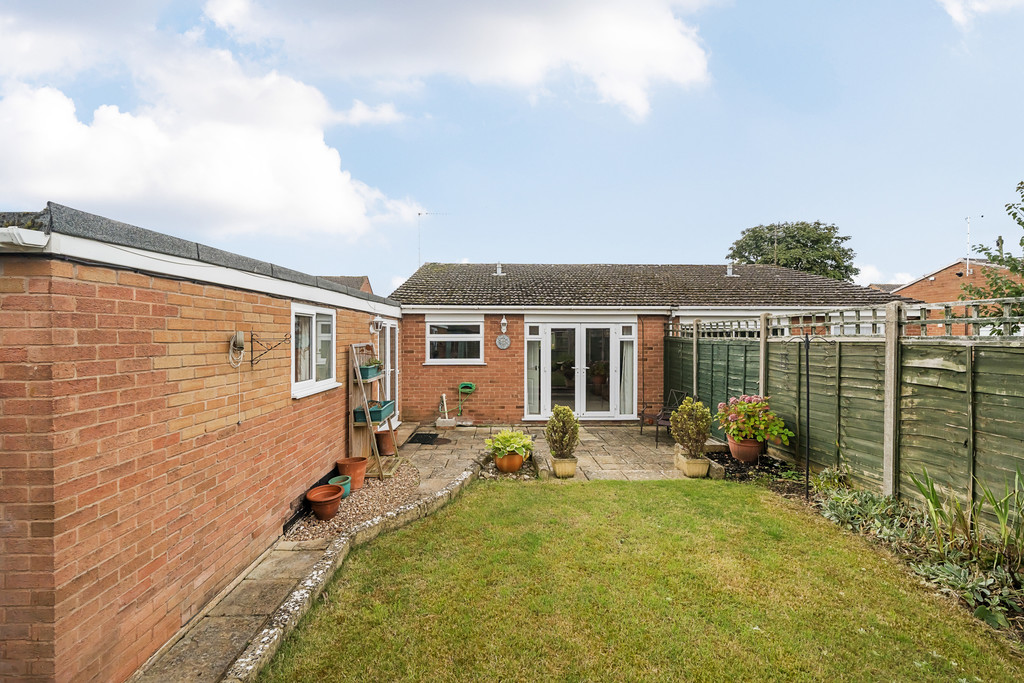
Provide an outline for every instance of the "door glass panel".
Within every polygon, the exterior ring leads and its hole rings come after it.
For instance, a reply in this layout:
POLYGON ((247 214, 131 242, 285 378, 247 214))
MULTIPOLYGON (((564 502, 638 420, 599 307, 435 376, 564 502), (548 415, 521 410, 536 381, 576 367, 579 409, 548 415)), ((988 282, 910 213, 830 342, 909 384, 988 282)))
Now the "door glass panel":
MULTIPOLYGON (((397 338, 398 330, 397 326, 386 326, 387 352, 387 370, 388 374, 387 381, 387 398, 391 400, 396 400, 398 395, 397 386, 397 338)), ((396 415, 398 411, 396 402, 396 415)))
POLYGON ((610 412, 609 392, 610 356, 610 328, 587 328, 585 332, 586 360, 586 412, 610 412))
POLYGON ((541 384, 540 380, 541 374, 541 340, 529 340, 527 344, 527 376, 526 380, 527 394, 527 415, 540 415, 541 384))
POLYGON ((621 340, 620 345, 620 362, 619 415, 630 415, 634 413, 635 380, 634 375, 634 340, 621 340))
POLYGON ((576 351, 575 346, 576 328, 552 328, 550 356, 551 406, 562 405, 576 411, 575 364, 576 351))

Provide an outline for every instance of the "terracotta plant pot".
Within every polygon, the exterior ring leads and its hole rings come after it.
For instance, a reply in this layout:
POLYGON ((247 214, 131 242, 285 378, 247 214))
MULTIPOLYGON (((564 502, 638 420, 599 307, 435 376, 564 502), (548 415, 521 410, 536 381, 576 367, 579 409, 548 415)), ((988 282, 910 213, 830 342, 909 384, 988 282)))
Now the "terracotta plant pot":
POLYGON ((513 452, 501 457, 495 457, 494 461, 499 471, 506 473, 513 473, 519 471, 523 462, 523 456, 513 452))
POLYGON ((355 457, 353 458, 345 458, 337 461, 336 466, 337 470, 340 475, 347 475, 351 477, 350 490, 354 492, 363 486, 368 459, 364 457, 355 457))
POLYGON ((577 457, 561 458, 552 457, 552 470, 555 477, 560 478, 572 478, 575 476, 577 464, 577 457))
POLYGON ((741 462, 748 464, 756 461, 762 450, 764 444, 754 439, 745 439, 738 441, 734 440, 729 434, 727 437, 730 452, 733 457, 741 462))
POLYGON ((306 493, 306 498, 310 503, 314 514, 318 519, 323 521, 328 520, 334 517, 338 510, 343 493, 343 487, 329 484, 315 487, 306 493))
POLYGON ((340 475, 329 479, 328 484, 341 486, 343 489, 343 494, 342 499, 347 498, 351 492, 351 477, 347 475, 340 475))
POLYGON ((390 432, 389 430, 384 432, 377 432, 376 437, 379 454, 382 456, 392 456, 396 454, 396 448, 390 432))

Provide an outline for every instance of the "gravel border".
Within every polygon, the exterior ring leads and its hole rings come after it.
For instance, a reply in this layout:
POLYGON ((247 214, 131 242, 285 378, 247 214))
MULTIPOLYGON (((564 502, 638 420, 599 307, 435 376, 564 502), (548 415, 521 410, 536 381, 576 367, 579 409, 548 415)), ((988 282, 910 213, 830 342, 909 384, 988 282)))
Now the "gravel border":
POLYGON ((248 683, 255 680, 259 672, 278 650, 284 638, 297 624, 323 590, 331 577, 342 565, 350 550, 375 538, 383 532, 394 530, 435 512, 460 495, 469 484, 480 475, 482 462, 478 459, 441 490, 363 522, 350 529, 329 544, 323 556, 271 616, 267 624, 236 659, 220 680, 226 683, 248 683))

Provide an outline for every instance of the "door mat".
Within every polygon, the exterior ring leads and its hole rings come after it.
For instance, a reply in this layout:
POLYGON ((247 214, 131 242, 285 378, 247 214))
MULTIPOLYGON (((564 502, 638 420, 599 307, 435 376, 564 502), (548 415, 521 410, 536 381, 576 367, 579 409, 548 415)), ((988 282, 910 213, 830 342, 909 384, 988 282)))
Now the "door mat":
POLYGON ((438 437, 438 433, 415 433, 408 439, 408 443, 411 443, 427 445, 433 445, 438 437))

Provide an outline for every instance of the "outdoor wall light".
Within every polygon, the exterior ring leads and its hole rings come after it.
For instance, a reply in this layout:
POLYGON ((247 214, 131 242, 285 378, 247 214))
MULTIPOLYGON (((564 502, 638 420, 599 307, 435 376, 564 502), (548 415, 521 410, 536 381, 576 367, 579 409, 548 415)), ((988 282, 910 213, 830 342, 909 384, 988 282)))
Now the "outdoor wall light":
POLYGON ((507 331, 507 327, 508 325, 507 320, 504 315, 503 316, 500 322, 501 330, 502 334, 505 334, 507 331))
POLYGON ((381 316, 377 315, 373 319, 370 324, 370 329, 371 333, 375 334, 379 334, 382 329, 384 325, 384 320, 381 316))

